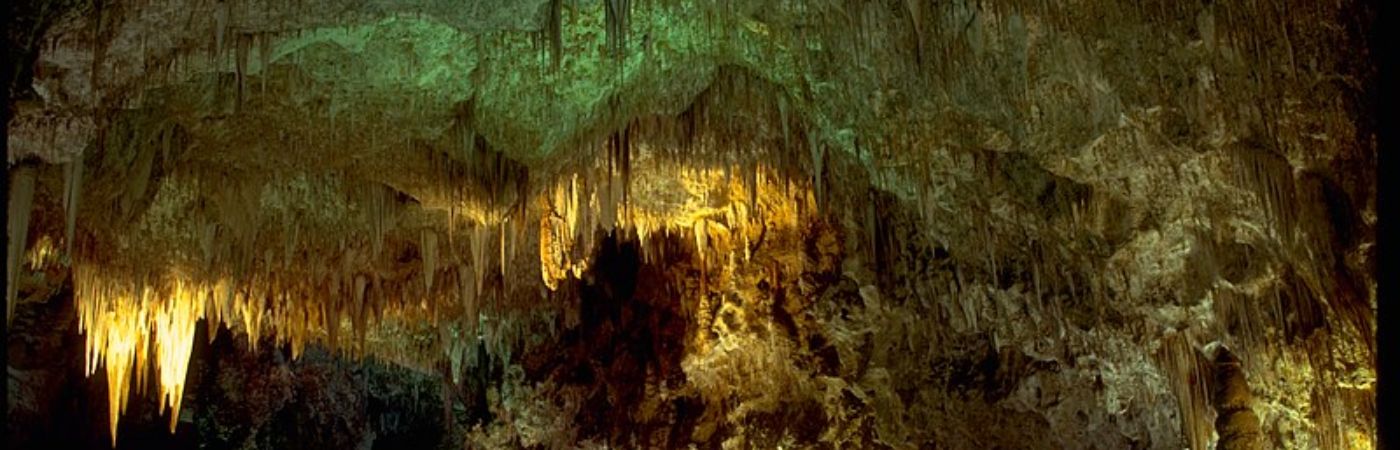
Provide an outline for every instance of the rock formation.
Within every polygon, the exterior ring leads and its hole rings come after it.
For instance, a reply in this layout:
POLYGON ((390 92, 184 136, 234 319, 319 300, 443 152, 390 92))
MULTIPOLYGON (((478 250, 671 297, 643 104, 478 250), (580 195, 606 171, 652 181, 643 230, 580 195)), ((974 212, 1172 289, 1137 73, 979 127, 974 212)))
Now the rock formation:
POLYGON ((514 448, 1372 448, 1375 444, 1376 128, 1371 6, 1365 2, 921 0, 297 0, 21 0, 7 7, 7 300, 10 443, 15 448, 514 448))

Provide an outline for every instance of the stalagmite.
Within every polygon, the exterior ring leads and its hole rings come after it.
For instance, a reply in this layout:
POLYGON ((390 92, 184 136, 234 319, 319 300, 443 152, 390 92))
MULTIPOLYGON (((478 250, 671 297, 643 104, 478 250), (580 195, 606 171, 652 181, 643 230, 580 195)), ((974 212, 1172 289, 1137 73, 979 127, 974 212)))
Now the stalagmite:
POLYGON ((1217 347, 1214 359, 1214 379, 1213 405, 1217 412, 1216 429, 1219 440, 1216 447, 1221 450, 1255 450, 1260 448, 1261 440, 1259 418, 1253 413, 1252 395, 1241 367, 1241 363, 1227 348, 1217 347))

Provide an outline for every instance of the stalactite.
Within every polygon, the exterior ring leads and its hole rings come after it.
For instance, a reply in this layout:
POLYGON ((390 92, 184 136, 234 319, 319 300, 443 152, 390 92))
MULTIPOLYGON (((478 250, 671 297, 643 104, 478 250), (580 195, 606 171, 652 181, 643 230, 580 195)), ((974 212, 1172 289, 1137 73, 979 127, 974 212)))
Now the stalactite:
POLYGON ((423 272, 425 288, 425 295, 431 295, 434 285, 434 279, 437 268, 438 260, 438 240, 436 232, 429 230, 422 231, 422 241, 420 246, 423 265, 423 272))
POLYGON ((632 148, 631 137, 632 133, 630 124, 621 130, 611 135, 608 142, 609 166, 609 173, 610 181, 615 176, 620 179, 621 200, 619 203, 625 211, 631 183, 631 158, 632 148))
POLYGON ((299 227, 295 225, 294 219, 286 218, 283 222, 284 231, 281 235, 283 241, 282 256, 282 267, 284 271, 290 270, 296 252, 298 247, 299 233, 299 227))
POLYGON ((963 318, 966 327, 974 332, 980 331, 976 301, 971 295, 972 291, 968 289, 968 285, 964 277, 960 266, 954 265, 954 279, 956 282, 953 289, 953 294, 963 318))
POLYGON ((389 225, 388 221, 388 217, 390 207, 388 195, 379 189, 374 189, 369 193, 368 221, 371 225, 371 232, 370 234, 372 251, 371 256, 377 258, 382 254, 384 237, 388 230, 389 225))
POLYGON ((1202 450, 1207 448, 1212 434, 1212 426, 1210 401, 1211 395, 1208 389, 1210 370, 1209 364, 1184 334, 1174 331, 1161 339, 1161 346, 1157 353, 1158 364, 1169 381, 1173 393, 1176 398, 1182 432, 1192 450, 1202 450))
POLYGON ((235 107, 237 109, 241 109, 245 100, 247 71, 249 54, 253 43, 253 35, 246 33, 239 33, 236 38, 235 61, 235 70, 237 89, 235 107))
POLYGON ((331 287, 332 291, 328 295, 328 301, 325 308, 327 341, 327 347, 333 351, 339 348, 340 344, 340 333, 343 302, 341 296, 341 278, 337 273, 331 287))
POLYGON ((1032 245, 1033 253, 1031 264, 1034 293, 1034 301, 1032 311, 1034 311, 1034 319, 1037 324, 1042 323, 1045 306, 1040 272, 1040 268, 1043 258, 1043 250, 1039 244, 1033 241, 1032 245))
POLYGON ((560 68, 563 52, 562 29, 561 13, 562 5, 562 0, 549 0, 546 21, 544 28, 548 38, 550 46, 552 67, 556 70, 560 68))
POLYGON ((170 405, 170 432, 174 433, 178 420, 188 365, 198 320, 204 316, 203 303, 197 300, 201 288, 197 286, 189 286, 182 282, 176 282, 173 292, 154 313, 157 364, 160 376, 161 395, 164 400, 160 406, 170 405))
POLYGON ((17 300, 21 259, 28 241, 28 232, 35 187, 35 169, 27 165, 21 165, 11 170, 10 198, 8 202, 7 223, 8 230, 7 279, 7 324, 12 322, 17 300))
POLYGON ((498 227, 496 239, 497 245, 497 264, 498 272, 502 279, 506 279, 508 262, 506 250, 506 234, 508 231, 506 228, 506 223, 502 222, 498 227))
POLYGON ((357 275, 355 281, 354 295, 355 299, 351 309, 352 332, 354 340, 353 350, 355 354, 362 355, 366 352, 365 343, 367 332, 367 322, 369 313, 368 298, 371 281, 367 275, 357 275))
POLYGON ((920 67, 924 65, 923 22, 923 14, 921 2, 917 0, 905 0, 906 13, 909 17, 912 30, 912 39, 915 44, 915 56, 916 64, 920 67))
POLYGON ((706 219, 702 218, 695 221, 692 232, 694 236, 696 253, 699 261, 703 266, 708 252, 708 235, 706 219))
POLYGON ((464 304, 463 308, 466 328, 465 331, 472 343, 473 348, 475 345, 475 338, 478 330, 480 311, 480 296, 474 288, 464 286, 463 291, 463 300, 464 304))
POLYGON ((627 34, 630 24, 630 17, 631 11, 630 0, 603 0, 605 12, 605 23, 609 54, 613 58, 623 59, 626 55, 627 39, 627 34))
POLYGON ((864 219, 864 224, 863 228, 866 232, 864 247, 866 257, 871 265, 878 266, 880 262, 877 250, 878 245, 877 241, 878 239, 877 235, 879 226, 878 222, 879 216, 876 210, 876 205, 873 196, 876 194, 872 191, 867 193, 867 197, 864 219))
POLYGON ((617 203, 615 193, 619 184, 613 181, 613 177, 611 173, 608 174, 608 181, 601 191, 596 192, 596 202, 600 204, 599 221, 597 225, 602 228, 605 232, 611 232, 615 228, 617 219, 617 203))
POLYGON ((266 94, 267 84, 268 79, 267 72, 269 69, 270 57, 273 45, 273 35, 269 33, 263 33, 258 40, 259 70, 264 74, 259 79, 259 89, 261 94, 266 94))
POLYGON ((231 2, 225 2, 222 8, 216 8, 214 12, 215 28, 214 26, 215 38, 213 42, 214 47, 211 56, 221 55, 224 48, 224 44, 225 36, 227 31, 230 12, 232 7, 231 2))
POLYGON ((1235 172, 1237 185, 1255 194, 1262 203, 1267 217, 1275 223, 1273 229, 1286 243, 1291 243, 1296 233, 1297 190, 1294 180, 1293 167, 1286 159, 1266 149, 1238 145, 1230 149, 1229 154, 1233 157, 1236 164, 1235 172))
POLYGON ((170 425, 172 433, 177 422, 190 354, 198 321, 204 316, 212 286, 199 285, 177 280, 164 285, 150 285, 145 281, 113 281, 99 276, 94 269, 80 264, 74 268, 74 296, 77 301, 80 329, 85 335, 85 359, 86 373, 91 376, 99 366, 105 367, 108 382, 110 433, 115 446, 118 419, 128 404, 131 389, 144 391, 147 372, 154 369, 158 375, 161 412, 170 407, 170 425))
POLYGON ((474 294, 479 295, 483 291, 485 284, 486 272, 488 265, 486 254, 489 243, 489 232, 484 225, 477 225, 473 227, 471 236, 469 238, 469 247, 472 259, 471 261, 474 277, 474 294))
POLYGON ((76 232, 77 215, 82 188, 83 162, 81 155, 77 155, 74 160, 64 165, 64 186, 63 205, 65 213, 65 253, 71 256, 76 232))
POLYGON ((827 197, 824 186, 825 174, 824 170, 825 154, 825 148, 814 139, 809 141, 809 150, 812 163, 813 176, 813 183, 816 196, 818 200, 818 205, 825 205, 827 197))

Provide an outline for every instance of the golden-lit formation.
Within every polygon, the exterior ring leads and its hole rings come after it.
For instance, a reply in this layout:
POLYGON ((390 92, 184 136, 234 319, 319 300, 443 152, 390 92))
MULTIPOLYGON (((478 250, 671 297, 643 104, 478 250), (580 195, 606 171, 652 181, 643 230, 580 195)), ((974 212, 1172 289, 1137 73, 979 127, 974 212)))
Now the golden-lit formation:
MULTIPOLYGON (((620 177, 599 167, 560 176, 531 191, 525 209, 466 200, 455 203, 446 224, 410 215, 386 192, 375 191, 364 200, 328 188, 315 193, 340 209, 283 203, 277 189, 304 189, 312 183, 299 179, 285 187, 264 188, 261 200, 220 212, 239 220, 201 222, 193 240, 166 248, 140 250, 140 258, 175 254, 161 273, 129 275, 120 267, 141 267, 136 261, 87 261, 80 257, 73 264, 73 283, 81 329, 86 335, 86 368, 89 376, 102 366, 108 379, 110 433, 115 444, 118 419, 129 404, 132 388, 144 393, 153 374, 159 384, 161 413, 168 407, 172 433, 177 423, 198 320, 207 319, 211 340, 217 327, 227 326, 245 335, 254 349, 265 336, 288 348, 295 359, 312 343, 359 357, 371 356, 428 373, 448 365, 455 382, 482 352, 504 356, 520 349, 524 328, 516 312, 560 307, 520 292, 549 296, 586 275, 601 232, 636 242, 644 262, 684 268, 697 284, 679 295, 702 297, 693 319, 703 327, 716 317, 705 296, 737 283, 755 284, 764 270, 785 271, 774 279, 797 279, 807 261, 802 250, 781 252, 779 268, 746 266, 759 246, 801 248, 794 238, 811 237, 819 271, 836 270, 847 243, 835 236, 804 228, 819 214, 814 180, 795 180, 763 162, 685 165, 641 148, 630 156, 631 173, 620 177), (325 224, 347 219, 353 228, 337 241, 316 241, 317 230, 304 230, 281 218, 309 212, 323 213, 325 224), (232 262, 241 252, 251 256, 244 267, 232 262), (238 243, 228 235, 259 237, 238 243)), ((1303 354, 1327 355, 1343 342, 1321 335, 1309 339, 1318 348, 1294 355, 1280 350, 1278 334, 1287 327, 1286 306, 1272 290, 1230 296, 1231 289, 1216 288, 1213 306, 1223 325, 1237 320, 1243 327, 1233 331, 1247 367, 1264 380, 1258 386, 1325 380, 1326 387, 1344 383, 1323 362, 1296 358, 1303 354), (1260 360, 1281 356, 1290 368, 1277 368, 1260 360), (1254 298, 1274 298, 1272 303, 1247 302, 1254 298)), ((1197 352, 1204 335, 1197 332, 1170 332, 1155 350, 1156 362, 1169 384, 1188 446, 1205 449, 1214 440, 1207 365, 1197 352)), ((956 271, 938 283, 949 287, 937 297, 949 328, 959 331, 994 330, 1000 318, 989 294, 962 288, 963 275, 956 271)), ((1325 388, 1336 396, 1306 403, 1321 439, 1331 447, 1367 445, 1366 434, 1343 424, 1353 401, 1342 401, 1343 388, 1325 388)), ((189 221, 186 204, 172 202, 150 210, 147 228, 169 230, 189 221)), ((1048 305, 1026 303, 1028 314, 1064 335, 1066 319, 1059 299, 1048 305)), ((24 255, 34 268, 62 260, 53 238, 45 235, 24 255)), ((697 332, 684 345, 700 356, 725 344, 697 332)), ((869 251, 888 239, 870 222, 856 247, 869 251)), ((1041 302, 1042 266, 1036 262, 1030 269, 1036 302, 1041 302)), ((870 210, 840 211, 838 220, 876 220, 870 210)), ((160 189, 191 205, 195 196, 167 184, 160 189)), ((564 308, 562 324, 569 328, 579 323, 577 308, 564 308)), ((1359 336, 1366 332, 1344 319, 1334 327, 1359 336)), ((1319 320, 1318 313, 1300 309, 1294 319, 1319 320)), ((1301 279, 1277 285, 1305 293, 1301 279)), ((986 226, 980 232, 988 249, 995 242, 986 226)), ((877 300, 881 294, 868 285, 859 292, 877 300)), ((1374 386, 1364 382, 1357 389, 1362 399, 1374 386)), ((448 209, 435 202, 424 215, 448 209)), ((994 274, 997 255, 987 255, 994 274)))
POLYGON ((540 247, 541 275, 546 286, 551 289, 557 289, 559 281, 571 276, 579 277, 588 265, 581 254, 582 242, 587 239, 582 217, 587 216, 585 208, 591 209, 594 198, 587 197, 582 191, 584 187, 580 185, 579 177, 576 173, 565 183, 558 183, 545 198, 547 203, 543 206, 551 213, 540 215, 540 247))
POLYGON ((28 251, 26 257, 26 265, 32 270, 38 270, 51 265, 58 261, 61 255, 60 249, 56 246, 51 237, 47 235, 39 236, 38 240, 28 251))
POLYGON ((620 198, 621 188, 610 182, 590 183, 589 178, 574 174, 550 189, 539 201, 545 211, 540 217, 540 251, 541 273, 547 287, 554 290, 562 279, 579 277, 588 267, 588 253, 592 248, 593 231, 599 229, 609 232, 619 228, 633 232, 641 244, 644 259, 660 261, 663 249, 648 245, 650 236, 673 235, 694 243, 695 257, 702 261, 748 260, 756 240, 764 236, 770 226, 791 231, 801 223, 800 212, 814 209, 809 189, 794 187, 794 181, 781 178, 774 170, 758 163, 746 165, 732 164, 717 168, 692 168, 661 160, 646 152, 637 152, 632 163, 644 168, 635 172, 636 177, 627 181, 628 198, 620 198))
POLYGON ((134 386, 144 392, 147 374, 153 369, 158 373, 161 413, 168 406, 170 410, 170 427, 173 433, 177 421, 196 324, 204 315, 214 291, 214 286, 195 284, 179 278, 167 283, 143 284, 109 280, 87 267, 79 266, 74 269, 74 282, 80 328, 86 335, 85 361, 87 375, 94 374, 99 366, 105 367, 109 392, 109 416, 112 438, 115 446, 118 418, 128 405, 130 388, 134 386))
MULTIPOLYGON (((810 189, 761 164, 732 164, 696 169, 639 151, 633 164, 644 169, 635 177, 612 176, 601 169, 564 176, 537 192, 526 215, 539 215, 537 221, 519 220, 519 215, 474 211, 460 204, 455 217, 496 217, 495 223, 476 223, 442 232, 428 225, 419 228, 411 242, 390 237, 388 228, 406 226, 383 195, 371 195, 365 204, 368 239, 324 248, 288 224, 263 221, 283 242, 252 252, 252 266, 236 270, 220 259, 239 252, 226 240, 216 239, 215 226, 200 225, 185 248, 142 249, 140 259, 168 253, 176 263, 162 273, 131 275, 116 267, 141 267, 134 261, 76 261, 73 280, 81 330, 86 336, 86 366, 89 376, 102 366, 108 378, 111 436, 115 443, 118 419, 129 404, 131 388, 143 393, 152 373, 159 384, 161 413, 169 407, 171 431, 175 430, 198 321, 207 318, 210 340, 221 325, 243 332, 254 349, 265 335, 288 347, 296 359, 310 343, 432 371, 438 361, 448 360, 455 374, 475 360, 478 341, 491 353, 508 353, 519 346, 520 326, 500 310, 517 307, 505 293, 518 286, 536 290, 540 279, 550 291, 586 272, 599 230, 639 241, 643 259, 655 262, 677 257, 650 238, 667 234, 693 246, 683 251, 701 271, 701 283, 719 283, 764 240, 799 228, 803 213, 815 210, 810 189), (525 255, 529 223, 538 223, 539 278, 510 276, 525 255), (408 266, 377 266, 382 254, 412 248, 422 262, 408 266), (315 267, 297 267, 301 258, 323 262, 315 267)), ((176 201, 143 220, 143 228, 166 230, 177 226, 193 195, 166 184, 161 193, 176 201)), ((52 260, 57 249, 46 236, 29 256, 37 264, 52 260)), ((276 189, 299 189, 300 180, 287 188, 264 188, 260 209, 283 208, 276 189)), ((222 212, 244 218, 229 223, 250 227, 248 215, 222 212)), ((256 233, 235 230, 234 236, 256 233)))

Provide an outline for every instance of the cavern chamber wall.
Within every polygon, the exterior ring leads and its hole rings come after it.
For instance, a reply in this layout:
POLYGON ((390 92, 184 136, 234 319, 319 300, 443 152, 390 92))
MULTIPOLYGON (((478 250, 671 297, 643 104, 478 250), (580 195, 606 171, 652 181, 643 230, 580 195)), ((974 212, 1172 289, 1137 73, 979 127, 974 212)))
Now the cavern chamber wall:
POLYGON ((12 4, 9 59, 7 248, 11 446, 283 448, 833 447, 838 448, 1374 448, 1375 442, 1376 156, 1371 28, 1375 14, 1365 2, 1212 1, 1186 2, 615 0, 443 1, 101 0, 12 4))

